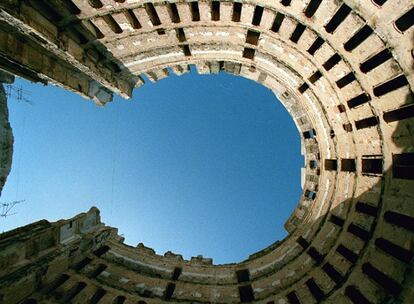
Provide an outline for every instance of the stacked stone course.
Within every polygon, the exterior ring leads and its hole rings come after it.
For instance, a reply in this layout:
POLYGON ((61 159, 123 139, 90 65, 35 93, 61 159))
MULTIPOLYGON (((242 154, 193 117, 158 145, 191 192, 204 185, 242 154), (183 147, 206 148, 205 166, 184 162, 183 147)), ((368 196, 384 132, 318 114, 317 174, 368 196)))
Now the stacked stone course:
POLYGON ((155 82, 174 74, 181 75, 190 71, 189 66, 194 64, 199 74, 227 72, 253 80, 272 90, 290 113, 302 137, 306 163, 302 197, 285 225, 290 236, 240 263, 214 266, 211 259, 196 257, 188 261, 168 251, 163 257, 142 245, 135 248, 123 244, 115 229, 103 225, 95 208, 70 220, 54 223, 40 222, 0 236, 0 303, 241 303, 289 304, 304 303, 414 303, 413 251, 414 247, 414 94, 414 3, 410 0, 303 0, 199 1, 85 0, 5 0, 0 3, 0 69, 32 81, 55 84, 94 100, 99 106, 109 102, 115 93, 127 98, 147 80, 155 82))

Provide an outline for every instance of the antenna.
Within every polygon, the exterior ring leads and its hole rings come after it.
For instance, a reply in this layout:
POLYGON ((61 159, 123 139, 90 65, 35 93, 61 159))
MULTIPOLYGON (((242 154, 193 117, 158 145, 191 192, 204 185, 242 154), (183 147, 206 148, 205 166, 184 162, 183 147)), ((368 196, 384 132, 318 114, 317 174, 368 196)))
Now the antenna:
POLYGON ((7 84, 6 87, 6 95, 8 99, 14 99, 18 102, 22 102, 22 101, 31 105, 33 105, 33 103, 29 98, 28 100, 27 96, 30 95, 30 91, 26 90, 25 91, 21 85, 17 85, 7 84))
POLYGON ((12 215, 14 215, 17 213, 10 213, 10 212, 13 208, 16 205, 25 202, 25 200, 22 200, 18 201, 13 201, 9 203, 2 203, 0 204, 1 210, 0 217, 4 217, 5 218, 12 215))

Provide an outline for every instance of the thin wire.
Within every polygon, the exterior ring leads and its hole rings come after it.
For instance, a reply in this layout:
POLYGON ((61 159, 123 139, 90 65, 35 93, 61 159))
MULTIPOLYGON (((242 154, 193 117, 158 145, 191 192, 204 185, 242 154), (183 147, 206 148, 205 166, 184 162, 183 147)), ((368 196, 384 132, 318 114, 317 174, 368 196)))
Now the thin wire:
POLYGON ((18 199, 20 187, 20 172, 22 152, 24 147, 25 137, 27 110, 25 106, 24 105, 23 115, 23 119, 21 133, 20 139, 21 137, 21 143, 20 148, 18 154, 17 162, 16 175, 16 187, 15 200, 19 200, 18 199))

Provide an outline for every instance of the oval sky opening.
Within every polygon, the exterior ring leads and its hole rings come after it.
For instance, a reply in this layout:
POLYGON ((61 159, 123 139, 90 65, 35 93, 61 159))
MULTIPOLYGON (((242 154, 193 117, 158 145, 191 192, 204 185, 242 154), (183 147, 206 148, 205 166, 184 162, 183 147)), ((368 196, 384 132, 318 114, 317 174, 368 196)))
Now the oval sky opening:
POLYGON ((167 251, 182 254, 185 260, 200 254, 213 258, 214 264, 238 262, 287 235, 283 226, 295 207, 301 195, 300 176, 303 158, 300 153, 300 137, 292 119, 272 91, 252 81, 221 72, 217 75, 197 75, 193 68, 192 73, 180 77, 173 75, 154 84, 149 82, 135 91, 131 102, 117 98, 102 109, 74 94, 52 86, 43 87, 17 79, 16 84, 28 91, 31 104, 9 100, 10 118, 15 138, 15 150, 12 170, 2 194, 1 201, 26 200, 16 209, 17 214, 2 221, 1 230, 5 231, 45 218, 52 221, 86 211, 93 205, 99 208, 104 222, 119 229, 127 244, 134 246, 140 242, 161 254, 167 251))

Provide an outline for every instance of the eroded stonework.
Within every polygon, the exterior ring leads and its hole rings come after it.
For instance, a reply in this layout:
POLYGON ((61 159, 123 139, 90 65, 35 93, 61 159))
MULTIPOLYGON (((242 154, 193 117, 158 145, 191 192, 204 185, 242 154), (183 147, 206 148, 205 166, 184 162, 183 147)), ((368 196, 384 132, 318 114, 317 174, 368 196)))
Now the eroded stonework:
POLYGON ((3 83, 10 83, 14 82, 14 77, 11 75, 0 71, 0 196, 4 185, 11 168, 13 149, 13 136, 11 127, 9 121, 9 117, 7 103, 6 92, 3 83))
POLYGON ((0 301, 7 303, 158 303, 171 302, 194 303, 355 303, 414 303, 413 251, 414 247, 414 63, 413 52, 414 30, 414 3, 410 0, 291 0, 211 1, 75 0, 5 0, 0 3, 0 68, 29 80, 55 84, 94 100, 99 106, 109 102, 114 92, 128 99, 134 89, 145 84, 142 75, 154 83, 173 73, 180 75, 189 72, 189 64, 194 64, 199 74, 225 72, 245 77, 262 84, 274 92, 290 113, 302 136, 306 165, 302 196, 297 207, 285 224, 290 236, 249 257, 247 261, 229 265, 213 265, 212 260, 200 257, 185 262, 179 255, 168 252, 162 257, 143 245, 134 248, 124 245, 114 229, 100 224, 96 208, 72 220, 55 223, 42 222, 1 235, 0 248, 0 301))

